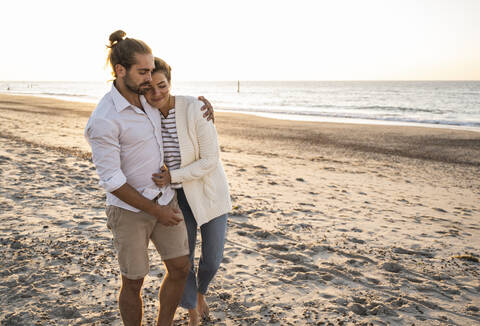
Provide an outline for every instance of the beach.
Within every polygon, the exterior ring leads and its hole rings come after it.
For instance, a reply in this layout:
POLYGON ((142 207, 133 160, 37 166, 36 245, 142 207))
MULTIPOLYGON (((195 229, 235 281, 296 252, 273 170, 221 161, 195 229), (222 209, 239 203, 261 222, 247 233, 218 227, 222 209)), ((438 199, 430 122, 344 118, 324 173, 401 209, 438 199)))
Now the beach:
MULTIPOLYGON (((217 112, 215 122, 219 137, 221 156, 230 186, 233 208, 230 216, 223 263, 207 295, 212 318, 205 325, 480 325, 480 132, 453 129, 289 121, 269 119, 240 114, 217 112)), ((121 325, 117 301, 120 277, 110 232, 106 226, 104 191, 100 188, 88 145, 83 136, 83 131, 94 104, 68 102, 46 98, 0 94, 0 213, 1 240, 0 325, 121 325)), ((150 246, 151 269, 143 289, 145 325, 153 325, 158 305, 158 287, 166 271, 156 251, 150 246)), ((186 311, 178 309, 174 325, 187 325, 186 311)))

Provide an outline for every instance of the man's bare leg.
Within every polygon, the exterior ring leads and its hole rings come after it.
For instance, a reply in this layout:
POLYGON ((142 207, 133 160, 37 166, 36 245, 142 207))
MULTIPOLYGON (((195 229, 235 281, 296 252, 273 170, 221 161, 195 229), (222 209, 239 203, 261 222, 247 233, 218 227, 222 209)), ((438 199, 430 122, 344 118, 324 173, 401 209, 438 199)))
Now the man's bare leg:
POLYGON ((161 285, 159 296, 160 305, 157 322, 157 326, 168 326, 172 325, 173 320, 177 307, 180 302, 190 267, 190 263, 188 255, 168 260, 164 261, 167 269, 167 274, 161 285))
POLYGON ((197 295, 197 310, 199 314, 202 319, 210 317, 209 316, 209 308, 204 295, 198 292, 197 295))
POLYGON ((143 310, 143 306, 142 299, 140 294, 143 283, 143 278, 138 280, 132 280, 128 279, 122 275, 122 287, 120 291, 119 300, 119 306, 121 314, 122 319, 125 326, 140 326, 142 321, 143 310))

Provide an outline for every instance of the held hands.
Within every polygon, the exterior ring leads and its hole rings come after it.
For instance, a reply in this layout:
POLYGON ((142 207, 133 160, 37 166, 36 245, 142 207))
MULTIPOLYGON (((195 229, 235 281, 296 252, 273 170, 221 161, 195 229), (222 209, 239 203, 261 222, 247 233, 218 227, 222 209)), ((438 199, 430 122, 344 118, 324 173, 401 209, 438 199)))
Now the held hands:
POLYGON ((197 98, 205 104, 201 107, 202 112, 203 111, 207 110, 206 111, 203 115, 203 117, 207 119, 207 121, 212 120, 213 123, 214 121, 214 112, 213 108, 211 104, 207 99, 202 96, 200 96, 197 98))
POLYGON ((157 221, 161 224, 165 226, 174 226, 180 223, 183 219, 181 216, 180 211, 179 209, 168 206, 155 205, 155 207, 152 213, 152 215, 156 217, 157 221))
MULTIPOLYGON (((179 209, 175 208, 169 206, 155 205, 152 215, 156 217, 158 222, 163 225, 168 226, 174 226, 180 223, 183 219, 179 209)), ((171 178, 170 174, 167 167, 163 165, 160 173, 156 173, 152 175, 152 179, 158 187, 162 187, 170 184, 171 178)))
MULTIPOLYGON (((180 223, 183 219, 181 213, 179 209, 168 206, 164 206, 156 204, 152 213, 152 215, 156 217, 159 223, 165 226, 174 226, 180 223)), ((163 165, 160 173, 156 173, 152 175, 152 179, 157 186, 162 187, 170 184, 171 177, 167 167, 163 165)))
POLYGON ((171 183, 171 178, 170 173, 168 170, 165 166, 165 165, 161 167, 161 172, 152 174, 152 179, 155 184, 159 187, 161 188, 171 183))

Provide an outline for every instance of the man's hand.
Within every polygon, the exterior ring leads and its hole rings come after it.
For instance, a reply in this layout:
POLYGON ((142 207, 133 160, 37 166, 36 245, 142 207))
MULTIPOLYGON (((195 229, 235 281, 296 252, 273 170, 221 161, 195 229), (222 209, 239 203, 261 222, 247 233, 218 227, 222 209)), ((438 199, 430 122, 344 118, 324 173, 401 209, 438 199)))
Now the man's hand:
POLYGON ((213 123, 214 121, 214 112, 213 108, 211 104, 207 99, 202 96, 199 96, 198 99, 204 103, 204 104, 201 109, 202 111, 206 110, 206 112, 202 116, 207 118, 207 121, 212 120, 213 123))
POLYGON ((171 180, 170 171, 169 173, 168 169, 164 166, 161 167, 161 172, 152 174, 152 179, 155 184, 160 188, 169 184, 170 184, 171 180))
POLYGON ((181 216, 180 210, 177 209, 169 206, 154 205, 156 206, 149 212, 147 212, 155 217, 156 217, 157 221, 161 224, 165 226, 174 226, 180 223, 183 219, 181 216))
POLYGON ((116 190, 111 193, 128 204, 140 210, 145 212, 150 215, 155 217, 161 225, 169 226, 173 226, 179 224, 183 219, 181 213, 178 209, 173 208, 169 206, 162 206, 155 203, 150 199, 148 199, 142 195, 135 189, 127 183, 126 183, 116 190))

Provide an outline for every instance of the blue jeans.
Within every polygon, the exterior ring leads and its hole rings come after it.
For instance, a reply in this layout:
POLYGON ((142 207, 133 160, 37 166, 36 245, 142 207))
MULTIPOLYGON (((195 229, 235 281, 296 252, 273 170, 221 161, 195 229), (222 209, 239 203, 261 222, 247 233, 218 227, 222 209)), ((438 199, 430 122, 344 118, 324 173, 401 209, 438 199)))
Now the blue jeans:
POLYGON ((197 292, 204 295, 207 291, 209 285, 217 271, 223 258, 223 256, 228 214, 221 215, 202 225, 200 228, 202 240, 202 250, 197 273, 195 273, 194 261, 197 232, 197 223, 185 196, 183 189, 177 189, 177 194, 178 202, 184 216, 185 223, 187 230, 190 253, 189 256, 191 264, 191 268, 186 283, 180 306, 187 309, 194 309, 197 305, 197 292))

